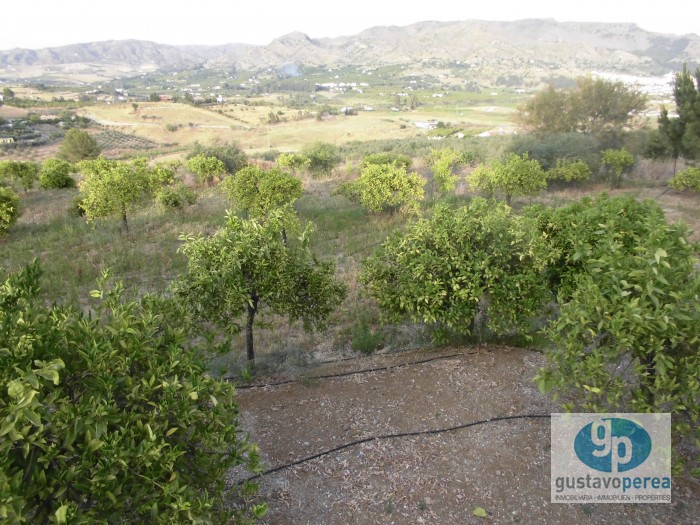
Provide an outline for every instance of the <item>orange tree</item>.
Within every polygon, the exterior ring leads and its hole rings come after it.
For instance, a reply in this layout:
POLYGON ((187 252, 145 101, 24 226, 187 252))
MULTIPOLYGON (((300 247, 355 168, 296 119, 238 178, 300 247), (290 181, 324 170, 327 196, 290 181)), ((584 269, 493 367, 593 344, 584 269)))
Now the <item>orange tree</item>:
POLYGON ((97 301, 88 315, 82 306, 47 305, 39 293, 40 268, 35 262, 0 284, 0 518, 8 523, 58 524, 127 523, 216 523, 245 522, 265 513, 265 507, 251 500, 256 487, 248 485, 238 497, 226 492, 228 470, 238 465, 259 472, 257 448, 241 435, 234 386, 208 376, 202 348, 192 342, 184 311, 173 299, 147 295, 136 301, 123 301, 121 284, 90 293, 97 301))

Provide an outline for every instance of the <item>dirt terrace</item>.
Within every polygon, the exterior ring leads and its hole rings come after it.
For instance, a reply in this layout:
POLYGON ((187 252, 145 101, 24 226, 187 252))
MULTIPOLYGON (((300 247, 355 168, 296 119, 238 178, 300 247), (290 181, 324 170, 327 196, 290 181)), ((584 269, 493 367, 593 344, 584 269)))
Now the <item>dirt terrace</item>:
MULTIPOLYGON (((372 440, 266 476, 261 483, 261 493, 271 510, 264 523, 277 525, 308 524, 477 524, 481 523, 616 524, 700 524, 700 489, 694 480, 674 480, 673 505, 629 505, 609 504, 587 505, 550 504, 549 418, 503 420, 439 434, 390 439, 372 440), (486 518, 473 515, 478 506, 487 512, 486 518)), ((557 406, 540 394, 531 379, 544 362, 543 355, 522 349, 489 346, 434 352, 416 352, 364 358, 313 369, 310 376, 382 367, 374 372, 327 379, 306 379, 283 385, 239 391, 244 423, 270 466, 285 464, 344 444, 373 436, 445 428, 496 417, 557 412, 557 406), (411 366, 400 365, 433 357, 451 356, 411 366)))

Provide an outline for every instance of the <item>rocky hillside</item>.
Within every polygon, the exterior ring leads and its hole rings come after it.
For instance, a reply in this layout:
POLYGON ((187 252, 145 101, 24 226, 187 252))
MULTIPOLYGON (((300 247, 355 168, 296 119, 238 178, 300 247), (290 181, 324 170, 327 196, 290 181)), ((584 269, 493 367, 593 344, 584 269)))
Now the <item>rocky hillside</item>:
POLYGON ((289 33, 264 46, 233 44, 222 46, 173 46, 134 40, 97 42, 36 50, 16 49, 0 52, 0 76, 6 76, 10 70, 19 76, 40 76, 49 71, 76 69, 89 65, 99 67, 106 76, 110 70, 123 73, 162 69, 185 69, 195 66, 252 69, 289 64, 327 66, 350 65, 376 66, 397 64, 410 65, 456 63, 477 69, 488 76, 511 75, 542 77, 558 75, 567 76, 593 70, 621 72, 640 75, 656 75, 679 69, 685 63, 692 67, 700 64, 700 36, 692 34, 681 36, 649 32, 633 24, 561 23, 551 19, 533 19, 511 22, 493 22, 472 20, 455 22, 423 22, 403 27, 390 26, 370 28, 356 35, 316 40, 300 32, 289 33))

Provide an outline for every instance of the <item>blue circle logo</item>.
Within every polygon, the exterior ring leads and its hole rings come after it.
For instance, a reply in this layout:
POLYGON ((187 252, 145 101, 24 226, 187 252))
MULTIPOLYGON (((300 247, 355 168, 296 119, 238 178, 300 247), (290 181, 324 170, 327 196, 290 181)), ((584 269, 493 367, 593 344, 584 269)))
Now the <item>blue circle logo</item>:
POLYGON ((581 429, 576 436, 574 443, 574 449, 578 458, 589 467, 602 472, 614 473, 632 470, 646 461, 652 451, 652 443, 651 438, 646 430, 634 421, 620 418, 605 418, 591 423, 581 429))

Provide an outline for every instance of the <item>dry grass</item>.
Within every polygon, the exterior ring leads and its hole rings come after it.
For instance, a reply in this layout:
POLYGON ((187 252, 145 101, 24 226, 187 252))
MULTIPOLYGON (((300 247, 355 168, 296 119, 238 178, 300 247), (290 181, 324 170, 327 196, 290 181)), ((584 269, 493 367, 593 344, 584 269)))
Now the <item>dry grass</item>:
POLYGON ((357 116, 331 115, 319 120, 313 118, 295 119, 298 110, 280 105, 269 97, 265 105, 255 106, 243 104, 236 100, 211 109, 171 103, 140 103, 136 112, 130 104, 92 106, 84 110, 103 124, 123 131, 128 130, 139 136, 161 143, 190 144, 195 141, 206 143, 217 139, 239 142, 246 151, 254 153, 272 149, 283 151, 297 151, 310 143, 321 142, 340 144, 352 141, 370 141, 384 139, 402 139, 425 135, 425 131, 415 128, 415 122, 429 120, 457 121, 455 125, 464 127, 511 128, 512 109, 502 107, 490 107, 478 106, 459 108, 445 108, 421 109, 410 112, 373 111, 369 112, 361 111, 357 116), (282 111, 282 122, 275 124, 267 124, 268 113, 282 111), (173 132, 167 130, 165 126, 182 126, 173 132))

